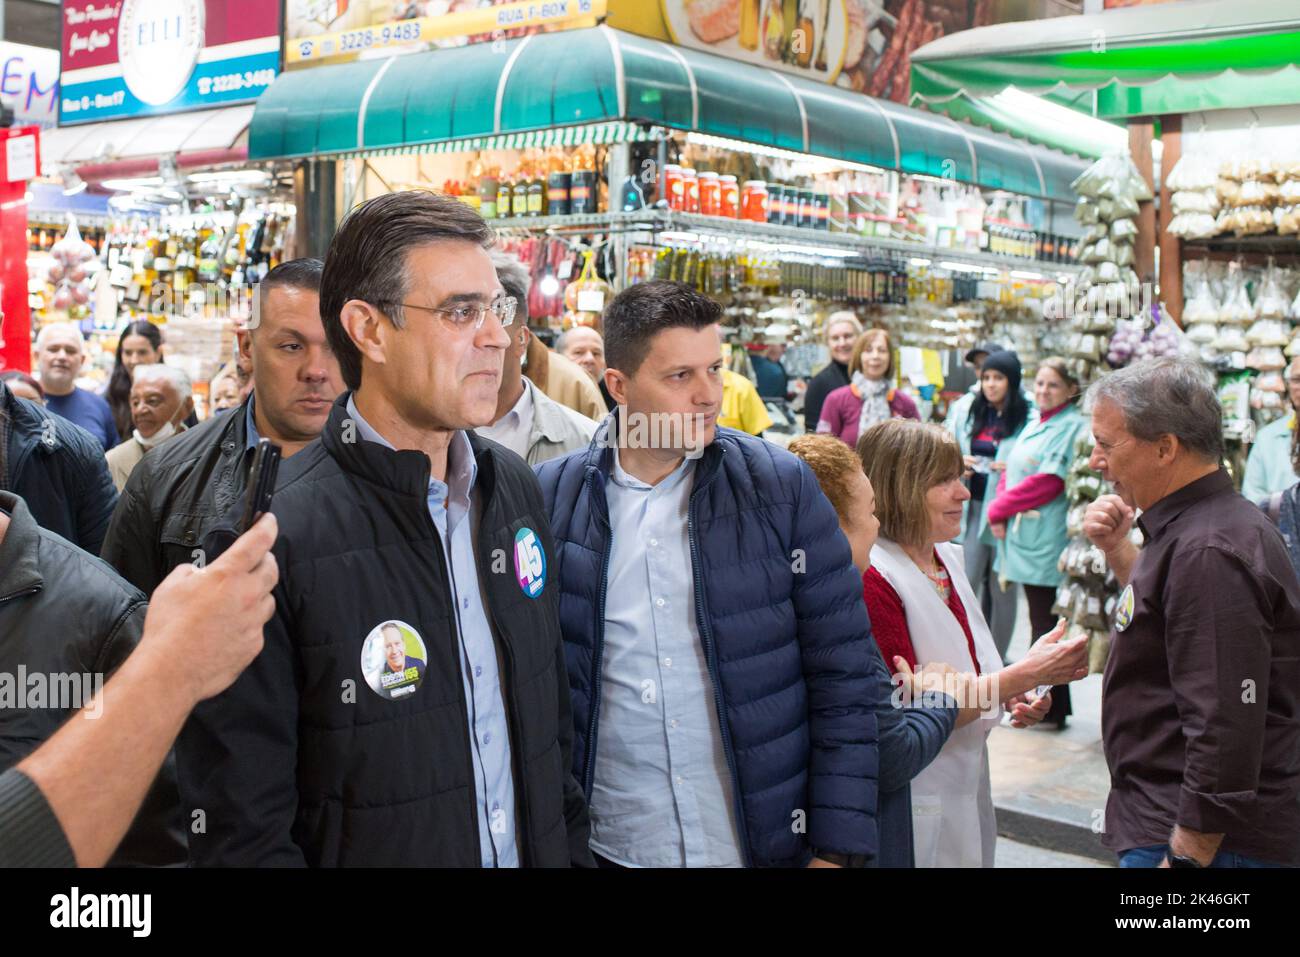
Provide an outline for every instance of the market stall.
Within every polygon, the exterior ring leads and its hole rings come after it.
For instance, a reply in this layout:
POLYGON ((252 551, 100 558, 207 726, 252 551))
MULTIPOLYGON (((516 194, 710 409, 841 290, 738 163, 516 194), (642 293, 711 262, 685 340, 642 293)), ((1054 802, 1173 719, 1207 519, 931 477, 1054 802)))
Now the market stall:
POLYGON ((212 0, 188 9, 196 15, 168 19, 162 7, 126 4, 115 7, 72 0, 64 3, 57 128, 42 130, 40 179, 33 185, 28 221, 28 295, 35 335, 46 322, 78 322, 86 336, 85 386, 99 387, 111 371, 120 327, 139 318, 164 326, 169 361, 183 366, 197 385, 201 406, 207 379, 232 355, 234 326, 249 312, 248 285, 293 250, 295 187, 292 165, 248 162, 247 133, 255 99, 279 74, 282 15, 278 5, 252 5, 212 0))
MULTIPOLYGON (((1293 6, 1258 0, 1231 3, 1183 2, 972 30, 933 42, 912 55, 912 104, 1100 160, 1075 181, 1082 271, 1051 311, 1070 331, 1066 352, 1085 383, 1138 359, 1169 353, 1197 357, 1218 377, 1230 471, 1239 483, 1256 430, 1288 413, 1284 367, 1300 350, 1295 324, 1300 315, 1300 73, 1295 54, 1300 36, 1300 14, 1293 6)), ((1081 535, 1081 510, 1107 487, 1085 465, 1091 442, 1082 440, 1069 484, 1072 544, 1060 561, 1066 576, 1057 609, 1095 636, 1103 635, 1117 590, 1103 559, 1081 535)))
POLYGON ((535 278, 532 319, 558 330, 570 324, 599 322, 598 287, 575 289, 584 272, 612 290, 652 276, 688 281, 723 300, 736 343, 747 343, 782 310, 793 310, 803 341, 785 359, 796 376, 825 361, 816 327, 835 308, 849 307, 896 329, 905 347, 962 349, 984 334, 992 320, 983 304, 1011 307, 1074 270, 1070 183, 1085 164, 1063 154, 842 89, 602 26, 287 72, 260 98, 249 129, 249 160, 335 159, 338 210, 382 192, 421 185, 457 195, 496 223, 506 243, 530 263, 535 278), (423 96, 431 75, 439 77, 440 97, 423 96))

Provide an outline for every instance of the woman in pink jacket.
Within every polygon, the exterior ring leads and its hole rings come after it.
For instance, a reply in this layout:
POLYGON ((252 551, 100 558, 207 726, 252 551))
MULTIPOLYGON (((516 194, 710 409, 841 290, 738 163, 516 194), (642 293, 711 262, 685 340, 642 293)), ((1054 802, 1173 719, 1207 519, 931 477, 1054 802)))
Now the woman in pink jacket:
POLYGON ((893 386, 893 349, 888 333, 882 329, 869 329, 855 343, 849 366, 853 370, 851 384, 832 391, 824 402, 816 432, 835 435, 851 447, 855 447, 858 437, 874 424, 891 418, 920 419, 914 400, 893 386))

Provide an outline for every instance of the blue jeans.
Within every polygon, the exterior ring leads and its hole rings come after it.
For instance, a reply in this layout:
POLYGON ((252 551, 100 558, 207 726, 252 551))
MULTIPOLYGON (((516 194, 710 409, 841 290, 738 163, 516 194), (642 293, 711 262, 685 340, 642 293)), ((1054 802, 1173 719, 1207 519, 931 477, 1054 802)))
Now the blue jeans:
MULTIPOLYGON (((1163 862, 1169 851, 1168 844, 1133 848, 1118 853, 1119 865, 1122 868, 1156 868, 1163 862)), ((1279 868, 1285 865, 1251 859, 1235 853, 1220 851, 1213 859, 1209 866, 1213 868, 1279 868)))

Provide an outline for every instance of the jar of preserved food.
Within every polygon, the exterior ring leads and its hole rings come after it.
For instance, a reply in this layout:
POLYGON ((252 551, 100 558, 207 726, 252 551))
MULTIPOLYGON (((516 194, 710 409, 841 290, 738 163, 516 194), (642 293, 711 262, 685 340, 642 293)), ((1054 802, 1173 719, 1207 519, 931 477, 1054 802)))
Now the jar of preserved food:
POLYGON ((663 196, 668 201, 670 208, 676 211, 683 211, 685 202, 684 186, 682 178, 681 167, 675 164, 666 164, 663 170, 663 196))
POLYGON ((696 172, 693 168, 683 167, 681 171, 684 198, 682 211, 689 213, 700 213, 700 206, 699 180, 696 172))
POLYGON ((540 177, 529 182, 527 193, 527 215, 531 217, 539 217, 546 214, 546 201, 545 190, 540 177))
POLYGON ((767 223, 769 197, 764 181, 751 180, 745 182, 742 193, 742 213, 741 218, 752 222, 767 223))
POLYGON ((722 175, 720 179, 721 198, 720 207, 720 215, 729 218, 740 218, 740 189, 737 179, 734 175, 722 175))
POLYGON ((699 210, 701 214, 709 216, 716 216, 720 215, 721 199, 721 184, 717 172, 701 172, 698 177, 699 187, 699 210))

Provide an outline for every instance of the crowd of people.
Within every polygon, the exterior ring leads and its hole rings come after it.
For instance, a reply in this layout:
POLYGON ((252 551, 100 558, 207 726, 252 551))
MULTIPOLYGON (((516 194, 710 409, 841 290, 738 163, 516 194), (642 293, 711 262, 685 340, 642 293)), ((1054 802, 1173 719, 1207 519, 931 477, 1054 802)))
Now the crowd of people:
POLYGON ((283 262, 260 283, 257 321, 239 333, 238 358, 210 384, 211 414, 197 422, 190 384, 149 324, 124 330, 106 398, 76 388, 84 354, 76 327, 45 327, 37 343, 40 380, 0 379, 0 673, 90 671, 108 677, 84 709, 116 690, 96 722, 69 719, 75 707, 0 707, 0 864, 263 866, 429 865, 479 867, 993 866, 996 836, 987 741, 994 726, 1065 725, 1070 683, 1087 675, 1088 647, 1050 615, 1065 535, 1064 482, 1079 432, 1094 431, 1093 464, 1116 489, 1089 507, 1085 530, 1126 586, 1105 677, 1103 742, 1113 781, 1102 838, 1125 866, 1300 865, 1300 583, 1291 562, 1300 510, 1293 487, 1263 509, 1236 493, 1223 466, 1219 403, 1196 367, 1176 358, 1139 363, 1094 384, 1086 400, 1060 360, 1042 361, 1027 393, 1018 356, 988 342, 968 355, 980 378, 942 425, 920 422, 916 403, 897 386, 889 334, 841 313, 825 324, 831 362, 805 392, 812 427, 784 448, 763 438, 764 392, 784 391, 769 367, 759 387, 723 367, 719 304, 677 282, 643 281, 612 298, 597 329, 570 329, 551 350, 528 328, 528 270, 494 248, 493 230, 466 204, 428 192, 403 192, 368 200, 343 220, 324 259, 283 262), (284 453, 269 515, 242 529, 250 463, 262 438, 284 453), (1020 587, 1038 640, 1016 662, 1006 661, 1020 587))

